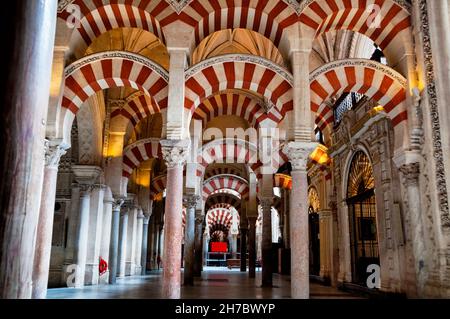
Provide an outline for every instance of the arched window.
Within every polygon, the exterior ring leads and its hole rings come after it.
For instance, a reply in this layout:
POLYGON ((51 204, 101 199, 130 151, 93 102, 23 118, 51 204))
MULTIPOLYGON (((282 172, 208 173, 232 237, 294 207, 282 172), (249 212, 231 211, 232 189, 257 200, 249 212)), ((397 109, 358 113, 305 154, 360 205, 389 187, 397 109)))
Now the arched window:
POLYGON ((347 202, 349 209, 350 241, 352 256, 352 266, 353 282, 359 284, 365 285, 367 277, 367 267, 372 264, 380 265, 378 245, 376 214, 375 185, 372 166, 368 157, 364 152, 358 151, 354 156, 350 167, 347 192, 347 202))

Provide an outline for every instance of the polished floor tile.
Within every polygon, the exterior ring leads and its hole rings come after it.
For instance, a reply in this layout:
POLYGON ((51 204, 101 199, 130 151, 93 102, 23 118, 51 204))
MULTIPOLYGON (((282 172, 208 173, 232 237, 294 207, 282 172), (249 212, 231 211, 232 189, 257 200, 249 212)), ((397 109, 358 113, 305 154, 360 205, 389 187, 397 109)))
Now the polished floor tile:
MULTIPOLYGON (((273 280, 274 288, 262 288, 257 284, 260 280, 260 274, 258 271, 256 279, 249 279, 247 273, 242 273, 237 270, 232 270, 216 268, 210 268, 202 273, 202 277, 195 279, 194 286, 182 286, 181 291, 181 297, 186 299, 290 299, 290 281, 288 276, 281 276, 274 273, 273 280)), ((57 288, 48 290, 48 299, 157 299, 161 298, 161 271, 151 272, 145 276, 139 276, 119 278, 116 285, 110 285, 88 286, 80 289, 70 288, 57 288)), ((321 284, 311 283, 311 299, 318 299, 328 298, 337 299, 359 298, 358 297, 338 290, 334 288, 320 285, 321 284)))

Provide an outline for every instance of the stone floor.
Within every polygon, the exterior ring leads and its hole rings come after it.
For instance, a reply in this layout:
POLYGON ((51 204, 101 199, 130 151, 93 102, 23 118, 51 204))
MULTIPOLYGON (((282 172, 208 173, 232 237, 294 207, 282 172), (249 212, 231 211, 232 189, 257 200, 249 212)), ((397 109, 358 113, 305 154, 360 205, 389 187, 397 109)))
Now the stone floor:
MULTIPOLYGON (((196 278, 194 287, 182 286, 181 291, 182 298, 188 299, 290 299, 290 286, 289 277, 274 274, 274 288, 260 288, 257 283, 261 280, 259 271, 256 279, 249 279, 247 273, 242 273, 237 270, 233 270, 215 268, 206 270, 202 274, 202 278, 196 278)), ((161 276, 162 272, 154 271, 145 276, 125 277, 118 280, 116 285, 110 285, 88 286, 81 289, 67 288, 48 289, 48 299, 156 299, 161 298, 161 276)), ((353 299, 359 297, 338 290, 315 283, 311 283, 311 299, 353 299)))

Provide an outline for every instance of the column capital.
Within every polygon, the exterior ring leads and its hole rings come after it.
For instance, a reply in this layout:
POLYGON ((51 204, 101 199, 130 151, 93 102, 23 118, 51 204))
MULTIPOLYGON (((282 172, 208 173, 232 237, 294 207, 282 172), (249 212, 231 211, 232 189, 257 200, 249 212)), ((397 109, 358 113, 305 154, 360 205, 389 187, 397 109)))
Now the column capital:
POLYGON ((76 183, 81 184, 94 185, 98 178, 102 172, 102 170, 100 167, 87 165, 73 165, 72 168, 73 173, 75 177, 76 183))
POLYGON ((319 143, 309 142, 304 142, 297 141, 291 142, 284 146, 283 151, 289 159, 290 162, 294 171, 306 171, 307 163, 310 155, 317 147, 319 143))
POLYGON ((150 217, 146 215, 144 215, 143 224, 144 225, 148 225, 150 220, 150 217))
POLYGON ((45 167, 50 168, 58 168, 61 157, 66 154, 66 149, 63 145, 58 142, 54 141, 46 140, 44 141, 45 157, 45 167))
POLYGON ((399 169, 404 179, 406 186, 417 185, 418 185, 419 181, 420 171, 420 164, 418 163, 409 163, 411 164, 406 164, 401 166, 399 169))
POLYGON ((125 201, 123 198, 120 198, 114 201, 113 202, 113 211, 116 210, 116 211, 119 210, 119 212, 121 208, 125 201))
POLYGON ((92 184, 82 184, 78 183, 77 185, 79 189, 80 193, 80 196, 86 196, 90 195, 94 187, 92 184))
POLYGON ((189 154, 190 143, 189 140, 161 140, 162 154, 168 168, 173 168, 177 166, 181 166, 185 164, 186 161, 189 154))
POLYGON ((197 195, 187 195, 183 198, 183 202, 187 209, 191 209, 196 208, 198 202, 200 201, 201 197, 197 195))

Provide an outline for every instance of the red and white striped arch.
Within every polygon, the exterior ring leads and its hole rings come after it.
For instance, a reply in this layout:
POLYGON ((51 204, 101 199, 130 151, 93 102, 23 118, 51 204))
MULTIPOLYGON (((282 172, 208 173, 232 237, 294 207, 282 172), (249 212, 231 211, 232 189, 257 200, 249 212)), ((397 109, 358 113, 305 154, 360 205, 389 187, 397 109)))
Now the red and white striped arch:
POLYGON ((408 30, 411 26, 410 15, 408 8, 402 7, 398 1, 388 0, 304 0, 301 4, 301 13, 299 19, 303 26, 304 26, 317 36, 325 32, 335 30, 346 29, 363 34, 369 37, 383 49, 385 49, 403 32, 408 30), (371 25, 376 15, 372 9, 374 5, 381 9, 379 12, 380 22, 379 27, 375 25, 371 25))
MULTIPOLYGON (((232 225, 233 218, 233 214, 231 210, 224 208, 217 208, 213 209, 210 209, 207 213, 206 217, 206 221, 208 225, 211 229, 214 225, 222 225, 229 229, 232 225)), ((240 220, 239 214, 236 215, 238 223, 240 220)))
POLYGON ((269 118, 261 104, 258 100, 242 94, 230 93, 224 93, 215 95, 203 100, 193 114, 193 119, 202 120, 203 126, 205 127, 209 121, 216 117, 227 115, 234 115, 245 119, 253 128, 259 128, 261 122, 268 119, 277 123, 282 120, 279 118, 275 119, 273 118, 269 118))
POLYGON ((257 170, 262 165, 258 160, 258 151, 255 146, 245 141, 230 139, 224 139, 222 140, 216 140, 206 144, 200 149, 197 158, 198 167, 196 174, 199 177, 203 177, 205 171, 208 165, 215 163, 241 163, 249 165, 253 170, 257 170))
POLYGON ((244 89, 252 91, 262 95, 276 105, 267 112, 267 116, 276 122, 279 122, 287 112, 293 109, 293 98, 292 89, 293 79, 291 74, 286 70, 273 62, 263 58, 255 56, 231 54, 212 58, 203 61, 187 70, 185 80, 186 86, 184 107, 189 110, 192 116, 204 99, 214 95, 219 92, 229 89, 244 89))
POLYGON ((277 47, 282 39, 283 32, 286 28, 297 22, 298 18, 296 13, 289 5, 282 1, 239 0, 223 1, 225 0, 198 0, 190 3, 183 12, 186 15, 180 15, 180 20, 194 27, 196 44, 198 45, 201 41, 209 35, 219 30, 240 28, 252 30, 261 34, 272 41, 277 47))
POLYGON ((219 194, 215 194, 208 197, 207 201, 205 201, 205 210, 206 212, 210 210, 212 206, 219 205, 228 205, 233 207, 238 211, 239 211, 241 204, 241 199, 231 194, 221 193, 217 193, 219 194))
POLYGON ((328 106, 324 102, 332 96, 338 96, 343 93, 355 92, 366 95, 369 98, 376 100, 379 104, 383 106, 386 112, 391 119, 394 127, 406 121, 407 119, 407 113, 405 104, 403 103, 406 99, 407 85, 406 79, 400 74, 394 70, 386 66, 374 61, 361 59, 349 59, 345 60, 335 61, 321 67, 312 73, 310 77, 311 99, 311 110, 317 114, 316 123, 321 130, 333 124, 334 121, 333 110, 328 106))
POLYGON ((63 107, 76 114, 81 105, 91 96, 97 92, 108 88, 129 86, 137 90, 141 90, 147 95, 152 97, 160 108, 167 108, 168 90, 168 73, 160 66, 154 62, 140 55, 121 51, 111 51, 91 55, 77 61, 66 68, 65 73, 65 85, 62 103, 63 107))
POLYGON ((245 179, 246 177, 243 176, 244 172, 236 168, 228 166, 224 166, 222 167, 218 167, 208 168, 205 173, 204 179, 208 179, 217 175, 233 175, 238 176, 245 179))
POLYGON ((166 188, 167 182, 167 176, 165 175, 160 175, 154 178, 153 177, 150 187, 150 198, 153 199, 158 195, 162 193, 166 188))
POLYGON ((161 145, 160 147, 159 139, 155 138, 150 138, 148 139, 140 140, 128 146, 124 150, 122 170, 122 176, 128 178, 131 176, 133 170, 137 167, 143 162, 150 159, 155 158, 162 159, 161 145))
POLYGON ((138 92, 126 101, 126 104, 122 108, 114 110, 111 114, 111 121, 116 121, 120 119, 124 119, 128 122, 131 122, 133 126, 136 126, 139 122, 147 117, 161 112, 160 108, 154 100, 154 99, 148 96, 142 92, 138 92))
MULTIPOLYGON (((74 32, 72 36, 72 49, 79 55, 83 55, 86 50, 93 41, 102 34, 114 29, 126 27, 143 29, 152 33, 164 43, 164 37, 159 19, 174 13, 168 3, 164 0, 146 1, 121 0, 109 1, 75 0, 74 4, 79 6, 81 15, 78 28, 74 32)), ((72 11, 68 10, 62 10, 58 15, 58 17, 70 23, 73 21, 72 11)))
POLYGON ((215 204, 210 207, 210 211, 212 209, 220 208, 231 209, 232 205, 225 203, 218 203, 220 204, 215 204))
POLYGON ((225 189, 229 189, 235 191, 240 194, 242 199, 247 199, 249 192, 249 187, 247 181, 237 176, 231 175, 221 175, 210 178, 203 183, 203 199, 206 201, 209 195, 213 193, 218 190, 225 189))

